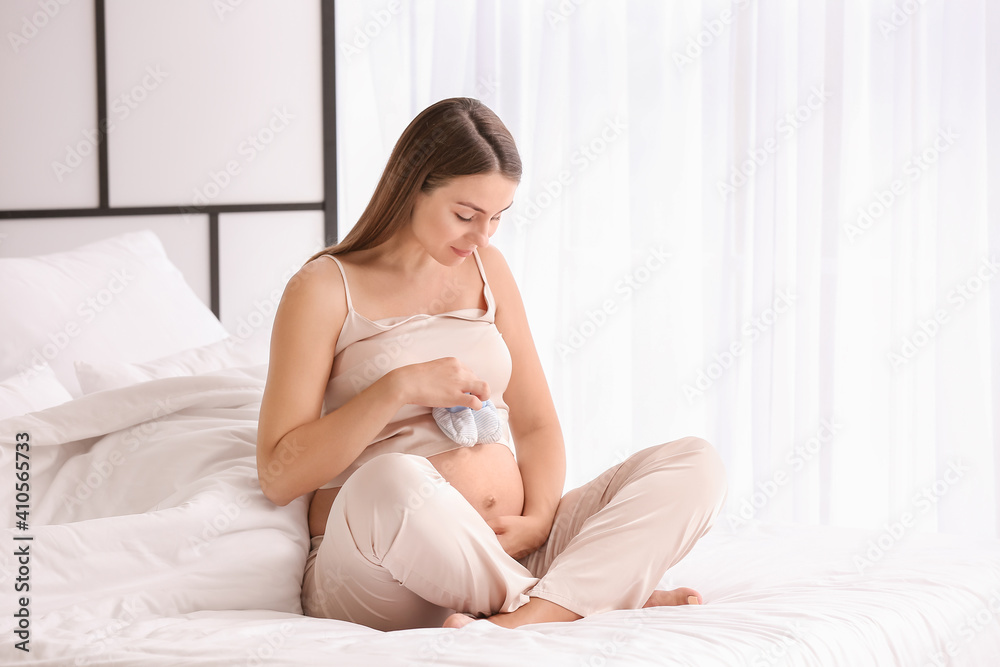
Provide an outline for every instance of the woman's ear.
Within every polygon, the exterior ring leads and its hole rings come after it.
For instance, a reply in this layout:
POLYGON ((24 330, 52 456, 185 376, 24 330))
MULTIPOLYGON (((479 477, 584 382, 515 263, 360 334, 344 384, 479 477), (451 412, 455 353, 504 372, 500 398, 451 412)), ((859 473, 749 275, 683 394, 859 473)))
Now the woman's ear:
POLYGON ((426 192, 423 188, 418 188, 414 193, 408 205, 407 220, 411 222, 418 207, 426 206, 433 193, 436 191, 436 188, 426 192))

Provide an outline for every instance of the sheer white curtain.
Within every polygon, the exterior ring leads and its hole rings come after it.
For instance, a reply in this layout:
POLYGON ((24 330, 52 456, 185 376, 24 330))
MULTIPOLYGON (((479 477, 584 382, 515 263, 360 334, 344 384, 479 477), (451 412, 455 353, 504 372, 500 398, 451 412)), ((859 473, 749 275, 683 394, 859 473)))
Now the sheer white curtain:
POLYGON ((342 234, 362 211, 395 140, 412 117, 437 99, 476 96, 498 113, 517 140, 526 169, 514 203, 494 239, 515 271, 565 434, 569 458, 568 489, 643 447, 695 433, 716 445, 729 465, 730 493, 724 520, 736 530, 760 520, 864 527, 878 534, 899 527, 990 536, 1000 534, 1000 220, 1000 42, 1000 8, 986 0, 776 2, 455 1, 392 4, 338 1, 339 155, 342 234))

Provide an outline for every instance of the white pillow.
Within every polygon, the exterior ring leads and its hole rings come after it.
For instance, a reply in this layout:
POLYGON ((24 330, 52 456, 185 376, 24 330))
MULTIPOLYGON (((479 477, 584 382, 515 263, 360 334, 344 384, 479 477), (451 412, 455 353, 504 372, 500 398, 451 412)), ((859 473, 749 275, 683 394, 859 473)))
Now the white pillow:
POLYGON ((83 395, 74 372, 74 360, 142 362, 189 348, 214 342, 227 336, 226 330, 186 283, 182 274, 169 260, 158 237, 150 230, 128 233, 80 246, 74 250, 24 258, 0 258, 0 318, 6 330, 0 340, 0 378, 46 362, 74 398, 83 395))
POLYGON ((8 378, 0 383, 0 420, 41 410, 70 401, 72 397, 65 387, 58 381, 51 367, 47 364, 40 364, 8 378))
POLYGON ((196 375, 226 368, 254 365, 267 362, 268 350, 260 344, 244 342, 237 338, 227 337, 219 342, 187 349, 146 363, 131 363, 118 361, 102 362, 75 361, 77 379, 84 394, 123 387, 159 378, 196 375))

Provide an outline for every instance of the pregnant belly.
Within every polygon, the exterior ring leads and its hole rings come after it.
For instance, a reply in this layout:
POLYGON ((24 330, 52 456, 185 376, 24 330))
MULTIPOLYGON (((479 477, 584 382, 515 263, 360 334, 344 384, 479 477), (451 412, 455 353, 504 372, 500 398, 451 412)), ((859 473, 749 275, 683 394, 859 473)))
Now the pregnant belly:
MULTIPOLYGON (((523 509, 524 496, 522 479, 513 454, 508 447, 500 443, 490 443, 466 447, 462 447, 427 457, 438 471, 476 510, 486 520, 505 515, 520 515, 523 509)), ((309 512, 310 536, 323 534, 331 506, 340 488, 317 490, 311 502, 309 512)))
POLYGON ((453 449, 427 458, 448 482, 487 520, 502 515, 520 515, 523 508, 523 484, 514 456, 508 447, 497 442, 453 449))

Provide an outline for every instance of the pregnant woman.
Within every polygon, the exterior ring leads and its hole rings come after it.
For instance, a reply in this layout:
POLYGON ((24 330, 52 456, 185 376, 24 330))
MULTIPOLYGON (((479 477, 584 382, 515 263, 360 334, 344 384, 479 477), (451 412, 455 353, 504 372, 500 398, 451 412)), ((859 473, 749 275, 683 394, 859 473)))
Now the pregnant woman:
POLYGON ((309 493, 309 527, 312 538, 303 579, 302 604, 307 615, 350 621, 383 630, 439 626, 460 627, 479 618, 510 628, 529 623, 568 621, 609 610, 704 602, 695 589, 654 590, 665 572, 684 557, 714 523, 728 493, 723 464, 713 447, 701 438, 687 437, 641 450, 565 496, 565 450, 559 423, 513 276, 502 254, 488 244, 521 179, 521 162, 511 134, 493 112, 473 98, 451 98, 432 105, 414 119, 397 142, 366 210, 343 241, 312 256, 287 284, 275 315, 268 373, 259 416, 257 463, 262 492, 280 506, 309 493))

